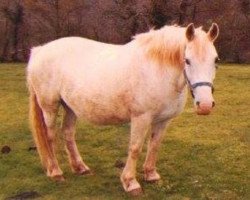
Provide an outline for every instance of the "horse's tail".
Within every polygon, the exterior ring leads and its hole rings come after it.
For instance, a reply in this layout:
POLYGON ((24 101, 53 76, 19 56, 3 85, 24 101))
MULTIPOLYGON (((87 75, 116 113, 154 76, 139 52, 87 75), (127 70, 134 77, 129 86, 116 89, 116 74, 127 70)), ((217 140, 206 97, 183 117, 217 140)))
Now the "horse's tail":
POLYGON ((48 142, 48 138, 47 128, 44 119, 43 113, 41 108, 38 103, 36 94, 30 89, 30 100, 29 108, 30 106, 29 114, 30 124, 32 131, 33 136, 39 155, 43 166, 46 168, 48 164, 47 161, 48 161, 48 157, 51 154, 48 142))

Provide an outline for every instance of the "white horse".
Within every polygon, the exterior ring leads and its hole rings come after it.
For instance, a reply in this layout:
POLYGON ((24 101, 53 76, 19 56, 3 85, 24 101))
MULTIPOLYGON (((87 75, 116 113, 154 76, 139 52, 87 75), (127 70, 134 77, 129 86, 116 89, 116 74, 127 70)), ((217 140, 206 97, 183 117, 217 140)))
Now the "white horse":
POLYGON ((131 122, 131 132, 128 156, 125 167, 120 177, 124 190, 134 195, 140 194, 142 190, 140 185, 136 179, 136 163, 148 131, 150 135, 146 159, 144 165, 144 177, 146 181, 158 181, 161 177, 156 170, 156 155, 163 135, 164 129, 170 120, 180 114, 184 107, 186 100, 186 84, 190 88, 194 97, 194 105, 198 114, 209 114, 214 104, 212 93, 212 83, 215 76, 215 63, 218 58, 216 50, 213 43, 219 34, 218 24, 213 24, 207 33, 200 28, 195 29, 192 23, 184 28, 173 26, 166 26, 159 30, 155 30, 137 35, 132 41, 124 45, 118 45, 106 44, 82 38, 75 37, 63 38, 35 48, 32 51, 27 70, 27 79, 30 92, 30 118, 33 130, 33 134, 42 163, 46 170, 48 176, 58 180, 64 180, 63 176, 55 155, 54 146, 55 123, 59 106, 63 105, 65 112, 61 131, 65 134, 67 150, 72 170, 78 174, 86 174, 90 172, 89 168, 83 161, 80 155, 75 142, 75 123, 77 118, 82 118, 94 124, 104 125, 131 122))

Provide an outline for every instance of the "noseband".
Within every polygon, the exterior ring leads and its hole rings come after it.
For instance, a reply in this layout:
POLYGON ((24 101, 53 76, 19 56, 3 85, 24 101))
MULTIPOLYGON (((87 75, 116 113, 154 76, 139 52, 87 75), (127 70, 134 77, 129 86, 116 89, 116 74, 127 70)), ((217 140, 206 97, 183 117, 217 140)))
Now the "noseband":
POLYGON ((205 86, 207 86, 211 88, 213 94, 214 90, 214 88, 212 83, 208 82, 199 82, 192 84, 191 85, 190 79, 189 81, 185 68, 184 71, 184 76, 187 83, 189 87, 190 91, 191 94, 194 99, 194 89, 198 87, 205 86))

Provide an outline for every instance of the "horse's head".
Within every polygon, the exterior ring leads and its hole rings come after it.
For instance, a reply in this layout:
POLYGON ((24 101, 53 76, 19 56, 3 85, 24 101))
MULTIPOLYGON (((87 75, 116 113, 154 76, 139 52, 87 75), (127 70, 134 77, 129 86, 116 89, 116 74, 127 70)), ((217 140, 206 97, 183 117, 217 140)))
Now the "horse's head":
POLYGON ((215 77, 216 65, 217 60, 218 62, 218 56, 216 50, 214 46, 214 42, 218 36, 219 32, 218 24, 213 23, 210 29, 206 34, 201 28, 195 29, 193 24, 188 25, 186 29, 186 36, 187 40, 185 52, 185 65, 184 74, 189 86, 194 99, 194 102, 197 114, 206 115, 210 113, 215 104, 213 96, 213 81, 215 77))

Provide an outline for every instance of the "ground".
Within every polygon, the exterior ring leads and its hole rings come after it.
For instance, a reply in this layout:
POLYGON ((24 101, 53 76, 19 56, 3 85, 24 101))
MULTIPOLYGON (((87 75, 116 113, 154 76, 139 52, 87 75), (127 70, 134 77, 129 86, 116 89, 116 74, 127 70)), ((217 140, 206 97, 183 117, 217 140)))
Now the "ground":
MULTIPOLYGON (((142 181, 142 166, 145 155, 144 147, 138 166, 138 177, 145 192, 141 199, 169 199, 173 200, 184 199, 212 199, 225 200, 250 199, 249 193, 250 189, 249 168, 250 158, 249 154, 250 130, 250 65, 221 65, 218 70, 215 85, 216 90, 214 94, 216 105, 213 113, 209 116, 198 116, 194 114, 190 97, 183 114, 172 121, 166 132, 159 156, 158 167, 162 180, 156 184, 148 184, 142 181)), ((58 133, 58 157, 66 178, 65 183, 59 183, 49 180, 43 171, 36 151, 28 148, 34 146, 28 123, 28 96, 25 79, 25 64, 0 64, 0 149, 6 145, 11 149, 10 153, 0 153, 0 200, 26 192, 35 191, 41 196, 37 199, 65 199, 130 199, 128 195, 124 193, 119 178, 122 169, 114 167, 116 160, 126 161, 129 132, 129 125, 97 127, 84 122, 78 123, 77 132, 77 140, 81 154, 86 162, 95 173, 91 176, 77 176, 72 174, 69 167, 63 145, 62 136, 58 133)))

